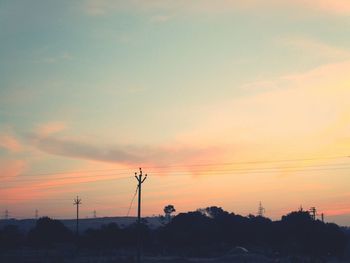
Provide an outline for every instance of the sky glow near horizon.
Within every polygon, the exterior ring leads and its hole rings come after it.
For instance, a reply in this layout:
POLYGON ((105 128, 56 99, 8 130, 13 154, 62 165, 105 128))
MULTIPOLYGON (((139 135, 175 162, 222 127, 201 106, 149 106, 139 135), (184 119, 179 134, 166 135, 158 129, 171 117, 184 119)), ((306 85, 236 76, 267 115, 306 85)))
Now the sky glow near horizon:
MULTIPOLYGON (((243 215, 256 214, 260 200, 266 209, 266 216, 276 219, 302 205, 305 209, 315 206, 326 215, 326 220, 350 226, 350 102, 350 2, 345 0, 287 1, 266 1, 152 0, 114 1, 110 0, 50 1, 0 0, 0 213, 8 209, 11 216, 19 218, 33 217, 36 208, 40 214, 60 218, 74 218, 73 198, 78 194, 83 200, 82 217, 91 217, 94 210, 101 216, 125 216, 137 183, 133 174, 142 166, 149 176, 143 187, 143 215, 161 215, 164 205, 173 204, 179 213, 213 205, 243 215)), ((135 205, 130 214, 135 215, 135 205)))

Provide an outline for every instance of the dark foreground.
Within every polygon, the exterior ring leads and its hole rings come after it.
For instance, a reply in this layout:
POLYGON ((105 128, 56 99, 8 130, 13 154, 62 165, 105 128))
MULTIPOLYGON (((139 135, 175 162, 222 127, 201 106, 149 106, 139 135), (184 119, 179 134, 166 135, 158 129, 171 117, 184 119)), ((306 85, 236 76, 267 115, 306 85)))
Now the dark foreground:
POLYGON ((131 263, 135 262, 136 247, 142 243, 143 263, 162 262, 174 263, 179 262, 263 262, 308 262, 312 263, 321 262, 350 262, 350 230, 331 223, 326 223, 311 217, 307 211, 295 211, 283 216, 280 220, 274 221, 261 216, 256 217, 251 215, 246 217, 227 212, 218 207, 209 207, 204 209, 180 214, 172 218, 167 218, 157 227, 151 227, 148 221, 143 221, 139 224, 132 224, 124 227, 114 223, 103 225, 92 224, 90 229, 75 233, 58 220, 47 218, 40 218, 29 231, 22 231, 15 225, 7 225, 0 229, 0 263, 44 263, 48 262, 67 263, 110 262, 131 263))
MULTIPOLYGON (((0 256, 0 262, 13 263, 92 263, 136 263, 135 257, 130 255, 128 256, 121 256, 116 253, 108 252, 97 254, 86 252, 81 252, 72 254, 62 251, 52 251, 48 250, 44 251, 32 250, 23 250, 9 253, 0 256)), ((325 262, 344 263, 349 261, 345 259, 327 258, 316 258, 304 256, 289 256, 267 255, 252 252, 244 253, 237 253, 233 252, 222 256, 211 258, 186 257, 176 256, 143 256, 142 261, 144 263, 193 263, 197 262, 202 263, 230 263, 234 262, 253 263, 300 263, 310 263, 325 262)))

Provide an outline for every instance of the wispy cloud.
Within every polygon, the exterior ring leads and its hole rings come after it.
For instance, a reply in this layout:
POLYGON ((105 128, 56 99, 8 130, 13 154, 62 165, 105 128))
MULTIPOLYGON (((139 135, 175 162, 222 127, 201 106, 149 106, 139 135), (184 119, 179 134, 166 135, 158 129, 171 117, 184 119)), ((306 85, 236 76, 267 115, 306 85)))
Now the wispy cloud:
POLYGON ((332 12, 338 14, 344 15, 348 15, 350 12, 350 1, 346 0, 319 0, 306 3, 308 1, 305 1, 299 0, 300 3, 306 4, 311 8, 315 8, 320 9, 326 12, 332 12))
POLYGON ((231 0, 219 0, 215 1, 209 0, 179 0, 175 1, 171 0, 132 0, 128 1, 114 0, 86 0, 84 8, 89 15, 102 15, 112 11, 121 11, 125 10, 142 11, 171 11, 205 13, 216 13, 229 12, 239 10, 253 10, 257 11, 272 10, 278 11, 283 9, 287 10, 291 8, 301 9, 311 11, 329 13, 339 15, 346 15, 350 13, 350 2, 346 0, 317 0, 313 1, 297 0, 277 1, 279 0, 268 0, 264 1, 260 0, 241 0, 237 1, 231 0))
POLYGON ((70 54, 66 52, 56 56, 48 56, 38 60, 35 61, 37 62, 51 64, 60 62, 61 61, 66 61, 74 59, 72 58, 74 57, 70 54))
POLYGON ((319 57, 323 58, 343 60, 346 60, 350 58, 350 50, 330 45, 318 40, 306 37, 300 36, 289 36, 287 37, 283 37, 276 40, 276 44, 281 44, 294 50, 298 52, 301 52, 306 55, 310 56, 310 55, 319 57))
POLYGON ((172 19, 174 17, 170 15, 156 15, 151 17, 151 22, 156 23, 164 23, 172 19))
POLYGON ((5 149, 12 152, 18 152, 22 150, 22 146, 20 142, 12 135, 8 134, 0 134, 0 147, 1 147, 5 149))
POLYGON ((44 136, 40 134, 32 134, 27 137, 30 143, 38 149, 46 153, 80 159, 92 160, 106 162, 117 163, 129 165, 159 164, 172 164, 180 162, 185 163, 189 160, 205 156, 213 150, 208 147, 192 147, 170 146, 147 146, 125 145, 104 145, 99 143, 95 143, 66 138, 61 138, 52 136, 44 136))
POLYGON ((0 160, 0 178, 2 181, 6 181, 7 180, 17 176, 23 172, 26 168, 27 167, 27 163, 23 160, 8 160, 4 159, 6 160, 0 160))
POLYGON ((239 155, 241 160, 247 158, 259 159, 268 156, 276 159, 280 158, 282 153, 285 157, 298 156, 347 155, 347 149, 350 145, 349 134, 349 125, 350 107, 347 99, 350 95, 348 85, 350 78, 348 72, 350 65, 350 61, 327 64, 305 72, 281 76, 274 79, 269 79, 245 85, 244 89, 253 88, 252 92, 243 96, 239 96, 205 106, 201 110, 201 115, 193 121, 193 128, 180 135, 179 139, 185 141, 191 141, 195 143, 215 141, 217 145, 225 145, 232 158, 239 155), (235 145, 234 152, 228 145, 235 145))
POLYGON ((37 128, 37 133, 41 135, 42 136, 48 136, 62 131, 66 129, 66 125, 64 122, 56 121, 52 121, 54 122, 43 123, 45 124, 40 124, 37 128))

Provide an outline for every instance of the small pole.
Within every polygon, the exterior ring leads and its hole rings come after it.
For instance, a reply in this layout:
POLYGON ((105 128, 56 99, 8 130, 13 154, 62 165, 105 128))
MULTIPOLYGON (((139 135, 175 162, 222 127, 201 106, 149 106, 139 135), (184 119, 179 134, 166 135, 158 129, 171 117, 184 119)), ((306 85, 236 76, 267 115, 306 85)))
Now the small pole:
POLYGON ((74 201, 73 205, 76 205, 76 234, 78 237, 79 233, 79 206, 81 203, 82 205, 81 200, 78 196, 74 199, 74 201))
POLYGON ((141 168, 139 168, 139 176, 135 171, 135 178, 137 179, 138 183, 138 216, 137 223, 138 233, 137 252, 137 262, 140 263, 141 261, 141 247, 142 243, 141 236, 141 189, 142 183, 146 180, 147 176, 147 173, 143 178, 143 173, 141 168))

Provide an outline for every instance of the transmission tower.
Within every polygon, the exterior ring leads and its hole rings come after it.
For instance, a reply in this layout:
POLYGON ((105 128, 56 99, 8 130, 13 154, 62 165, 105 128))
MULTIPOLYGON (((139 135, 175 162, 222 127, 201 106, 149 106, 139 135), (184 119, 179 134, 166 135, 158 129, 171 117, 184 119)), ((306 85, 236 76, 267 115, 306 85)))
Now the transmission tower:
POLYGON ((300 205, 299 210, 299 212, 303 212, 304 211, 302 205, 300 205))
POLYGON ((97 218, 97 213, 95 209, 93 212, 93 218, 97 218))
POLYGON ((315 220, 316 220, 317 211, 315 207, 311 207, 309 210, 309 212, 311 216, 312 219, 315 220))
POLYGON ((324 213, 321 213, 321 219, 324 224, 324 213))
POLYGON ((39 217, 39 212, 37 208, 35 211, 35 219, 37 220, 39 217))
POLYGON ((76 205, 76 234, 79 235, 79 205, 81 205, 82 204, 81 199, 77 196, 74 200, 73 206, 74 205, 76 205))
POLYGON ((135 171, 135 178, 137 179, 138 183, 138 217, 137 221, 138 231, 138 241, 137 258, 137 262, 140 263, 141 261, 141 248, 142 244, 141 237, 141 193, 142 185, 146 179, 147 178, 147 174, 146 173, 144 177, 143 174, 141 167, 140 169, 139 167, 139 176, 135 171))
POLYGON ((264 217, 265 209, 262 205, 262 204, 263 203, 259 202, 258 212, 258 216, 263 217, 264 217))

